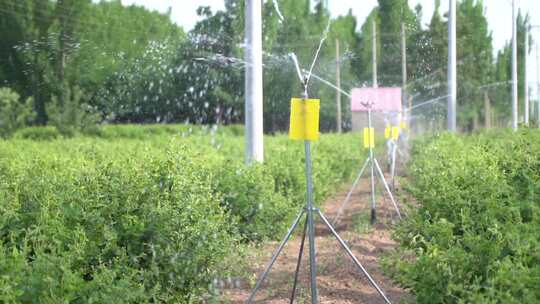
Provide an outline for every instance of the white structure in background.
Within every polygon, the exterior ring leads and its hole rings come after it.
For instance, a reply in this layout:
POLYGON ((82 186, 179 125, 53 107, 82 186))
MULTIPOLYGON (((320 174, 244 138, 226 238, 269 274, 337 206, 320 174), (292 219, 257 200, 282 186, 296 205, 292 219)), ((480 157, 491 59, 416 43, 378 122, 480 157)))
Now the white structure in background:
POLYGON ((448 130, 455 133, 457 129, 456 120, 457 86, 457 76, 456 37, 456 0, 449 0, 449 11, 448 34, 448 107, 447 118, 448 130))
POLYGON ((245 68, 245 134, 246 146, 245 157, 246 163, 260 162, 264 161, 263 131, 263 94, 262 29, 262 0, 246 0, 245 5, 245 59, 246 63, 245 68))
POLYGON ((382 135, 387 126, 399 126, 402 120, 401 114, 403 109, 402 104, 402 88, 396 87, 379 87, 377 88, 366 87, 362 88, 354 88, 351 93, 351 112, 352 132, 360 131, 369 125, 367 114, 368 109, 361 103, 366 102, 373 103, 371 110, 371 127, 375 128, 375 133, 382 135))

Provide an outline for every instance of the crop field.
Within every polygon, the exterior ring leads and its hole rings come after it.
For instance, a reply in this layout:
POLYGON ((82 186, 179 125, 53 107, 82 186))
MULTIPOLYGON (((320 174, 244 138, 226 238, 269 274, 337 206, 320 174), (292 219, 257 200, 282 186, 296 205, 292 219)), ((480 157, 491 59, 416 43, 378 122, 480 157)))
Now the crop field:
MULTIPOLYGON (((213 280, 225 274, 224 258, 244 243, 252 243, 280 237, 297 211, 304 204, 305 189, 302 144, 288 140, 286 136, 266 137, 266 164, 247 167, 243 164, 244 138, 240 127, 140 126, 106 126, 95 135, 63 139, 51 129, 34 128, 21 131, 13 139, 0 142, 0 303, 32 303, 37 298, 42 303, 176 303, 196 302, 208 295, 213 280)), ((349 180, 358 165, 362 152, 358 135, 324 135, 314 147, 315 197, 318 203, 335 190, 337 185, 349 180)))
MULTIPOLYGON (((75 303, 194 303, 218 301, 219 295, 215 282, 244 267, 246 261, 230 260, 239 251, 279 239, 305 200, 305 186, 303 145, 282 135, 265 137, 266 159, 264 165, 245 166, 243 162, 244 141, 242 126, 206 127, 185 125, 149 126, 119 125, 102 127, 91 135, 63 138, 52 128, 25 128, 0 144, 0 303, 75 303)), ((391 225, 397 247, 381 256, 385 274, 410 294, 412 301, 419 303, 537 303, 540 299, 540 213, 540 132, 525 129, 518 132, 496 131, 464 136, 446 134, 414 140, 410 161, 403 172, 401 198, 407 215, 404 220, 391 225)), ((324 135, 314 146, 315 203, 320 204, 350 181, 365 157, 359 133, 324 135)), ((378 228, 374 228, 359 234, 374 234, 378 228)))
POLYGON ((540 304, 540 0, 375 0, 371 1, 317 0, 0 0, 0 304, 405 304, 540 304))
POLYGON ((395 236, 401 246, 387 261, 387 269, 402 285, 407 287, 416 295, 418 303, 540 303, 540 186, 540 131, 529 129, 518 131, 495 131, 469 136, 444 135, 416 142, 412 156, 413 160, 407 171, 410 175, 407 188, 416 202, 407 219, 398 226, 395 236))

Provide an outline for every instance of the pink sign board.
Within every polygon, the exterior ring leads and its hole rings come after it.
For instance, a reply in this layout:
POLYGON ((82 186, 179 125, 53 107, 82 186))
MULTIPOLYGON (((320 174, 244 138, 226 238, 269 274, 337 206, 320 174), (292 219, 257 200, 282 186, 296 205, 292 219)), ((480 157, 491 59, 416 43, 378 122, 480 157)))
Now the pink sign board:
POLYGON ((356 88, 352 90, 351 97, 351 111, 356 112, 367 112, 368 110, 365 104, 371 104, 371 111, 398 112, 402 110, 402 99, 401 88, 397 87, 391 87, 371 88, 365 87, 367 88, 356 88))

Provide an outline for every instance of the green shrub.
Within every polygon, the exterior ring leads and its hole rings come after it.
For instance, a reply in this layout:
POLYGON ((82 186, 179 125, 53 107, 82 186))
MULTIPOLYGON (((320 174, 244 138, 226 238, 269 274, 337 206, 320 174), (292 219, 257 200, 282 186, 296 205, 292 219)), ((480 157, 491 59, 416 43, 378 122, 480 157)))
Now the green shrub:
MULTIPOLYGON (((50 127, 21 130, 15 138, 3 142, 0 148, 0 260, 0 277, 0 301, 27 302, 31 299, 41 299, 45 302, 102 303, 179 303, 200 302, 202 297, 211 292, 212 279, 226 275, 228 270, 222 264, 225 255, 230 254, 239 239, 246 242, 281 238, 291 220, 305 203, 304 146, 302 142, 288 140, 286 136, 266 137, 266 160, 264 164, 246 166, 243 161, 244 138, 232 135, 227 127, 157 126, 104 126, 99 136, 60 137, 52 141, 33 141, 28 139, 45 137, 50 127)), ((342 182, 349 179, 364 159, 358 134, 323 135, 320 141, 313 144, 315 197, 317 203, 321 202, 342 182)))
POLYGON ((179 135, 183 132, 189 128, 184 125, 128 125, 106 125, 101 128, 102 132, 100 136, 105 138, 112 139, 122 138, 135 139, 143 139, 167 136, 174 135, 179 135))
MULTIPOLYGON (((45 302, 94 302, 135 303, 156 302, 175 303, 198 302, 216 275, 223 257, 230 252, 233 242, 225 216, 219 207, 219 199, 212 194, 207 172, 201 170, 201 165, 186 148, 178 147, 180 151, 158 156, 144 155, 139 159, 126 158, 112 162, 104 155, 96 155, 90 150, 73 149, 69 155, 48 155, 34 151, 34 159, 20 158, 1 158, 0 168, 5 167, 10 169, 1 171, 0 233, 4 254, 0 260, 0 268, 5 267, 14 276, 7 282, 0 281, 0 290, 10 290, 9 296, 25 302, 35 299, 45 302)), ((9 151, 13 157, 17 151, 9 151)))
POLYGON ((262 166, 256 165, 249 167, 237 162, 222 163, 212 172, 215 172, 215 188, 217 192, 221 194, 223 207, 234 219, 237 224, 237 231, 244 239, 255 241, 268 238, 274 238, 280 236, 284 229, 284 225, 298 209, 294 208, 299 204, 295 204, 287 197, 275 192, 274 179, 262 166))
POLYGON ((401 246, 394 257, 389 259, 387 266, 399 281, 415 293, 418 303, 535 303, 540 301, 540 234, 540 205, 538 200, 540 192, 540 132, 531 129, 518 132, 495 132, 462 137, 447 134, 433 139, 416 143, 410 172, 411 176, 409 190, 419 205, 401 225, 395 235, 401 246))
MULTIPOLYGON (((245 240, 278 239, 282 237, 291 221, 306 203, 306 189, 304 155, 304 143, 299 141, 290 141, 286 136, 266 137, 266 157, 263 165, 247 166, 243 164, 243 153, 234 153, 233 156, 211 163, 216 192, 221 194, 223 207, 237 221, 237 229, 245 240)), ((313 165, 314 195, 315 203, 319 204, 331 194, 342 183, 350 179, 352 174, 361 166, 364 152, 359 151, 360 141, 355 133, 345 135, 323 135, 319 141, 313 143, 313 165)), ((226 143, 234 146, 237 151, 243 142, 243 138, 234 139, 229 137, 226 143)), ((224 151, 222 155, 232 154, 224 151)))
POLYGON ((56 127, 48 126, 41 127, 29 127, 21 129, 17 131, 13 134, 13 138, 17 139, 38 140, 52 140, 57 139, 61 137, 60 133, 56 127))
POLYGON ((70 89, 66 86, 64 86, 63 99, 53 95, 51 102, 47 104, 46 108, 49 119, 49 124, 56 127, 61 134, 70 138, 79 132, 92 134, 96 134, 97 130, 97 125, 100 120, 100 117, 94 108, 83 102, 83 92, 77 87, 70 89))
POLYGON ((197 125, 175 124, 156 124, 138 125, 122 124, 120 125, 105 125, 100 128, 101 132, 100 137, 111 139, 119 138, 140 139, 144 139, 169 136, 180 136, 184 137, 197 136, 238 136, 243 134, 243 127, 235 125, 227 126, 205 126, 197 125))
POLYGON ((235 136, 243 136, 245 132, 245 129, 243 125, 229 125, 225 128, 228 132, 228 134, 235 136))
POLYGON ((7 88, 0 88, 0 137, 8 137, 13 134, 16 130, 29 125, 35 117, 33 110, 33 101, 30 97, 24 101, 20 101, 20 96, 15 92, 7 88))

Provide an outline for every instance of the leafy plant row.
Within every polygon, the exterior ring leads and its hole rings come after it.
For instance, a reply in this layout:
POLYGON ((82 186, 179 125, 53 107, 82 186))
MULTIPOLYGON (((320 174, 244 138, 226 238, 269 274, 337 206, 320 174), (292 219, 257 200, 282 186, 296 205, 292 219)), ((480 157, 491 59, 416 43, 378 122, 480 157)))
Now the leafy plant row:
POLYGON ((78 132, 64 132, 55 126, 39 127, 24 127, 14 132, 11 138, 18 139, 39 140, 43 141, 83 136, 114 140, 117 139, 149 139, 153 137, 169 136, 214 135, 218 134, 223 135, 242 135, 244 131, 243 126, 239 125, 230 125, 225 128, 219 128, 216 126, 177 124, 158 124, 138 125, 124 124, 122 125, 110 125, 94 126, 91 128, 87 128, 78 132))
POLYGON ((446 134, 438 137, 417 142, 413 154, 409 189, 417 205, 406 220, 400 224, 396 237, 400 244, 398 252, 387 261, 387 269, 406 287, 411 288, 419 303, 540 303, 540 211, 540 132, 533 130, 524 130, 519 132, 501 131, 462 137, 446 134))
MULTIPOLYGON (((39 141, 15 139, 0 142, 0 303, 182 303, 199 302, 211 292, 213 279, 225 276, 224 258, 241 243, 280 237, 304 201, 303 143, 290 141, 284 136, 266 137, 266 163, 247 167, 243 162, 243 137, 232 136, 229 132, 195 132, 188 134, 180 128, 176 133, 157 129, 155 136, 119 136, 114 138, 84 137, 39 141)), ((359 135, 325 135, 314 146, 315 197, 319 202, 340 183, 350 177, 361 159, 359 135)), ((131 126, 105 131, 113 134, 146 133, 131 126)))

